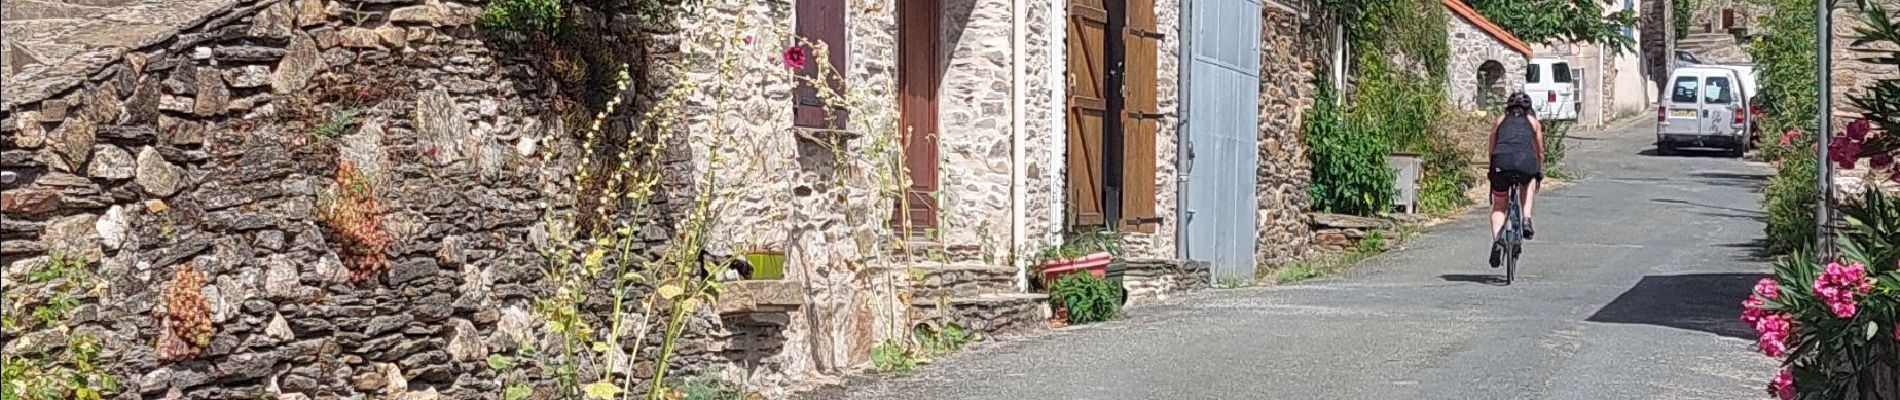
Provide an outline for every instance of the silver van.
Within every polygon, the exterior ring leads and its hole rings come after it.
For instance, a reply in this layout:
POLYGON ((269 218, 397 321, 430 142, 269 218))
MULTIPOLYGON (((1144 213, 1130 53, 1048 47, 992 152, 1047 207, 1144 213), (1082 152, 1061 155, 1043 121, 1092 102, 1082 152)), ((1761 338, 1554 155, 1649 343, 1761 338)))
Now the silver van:
POLYGON ((1681 148, 1722 148, 1731 156, 1740 157, 1749 149, 1751 116, 1747 108, 1749 95, 1741 77, 1734 69, 1717 67, 1683 67, 1674 71, 1661 97, 1658 111, 1657 152, 1664 155, 1671 154, 1681 148))

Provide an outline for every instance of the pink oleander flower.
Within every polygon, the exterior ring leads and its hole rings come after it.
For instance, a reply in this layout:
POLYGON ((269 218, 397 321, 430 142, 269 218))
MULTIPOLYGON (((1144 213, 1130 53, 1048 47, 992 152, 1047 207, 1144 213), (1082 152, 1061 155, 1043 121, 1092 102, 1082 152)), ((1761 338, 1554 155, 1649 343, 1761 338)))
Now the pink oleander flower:
POLYGON ((1865 119, 1856 119, 1845 126, 1845 138, 1849 141, 1857 143, 1864 141, 1868 136, 1871 130, 1871 122, 1865 119))
POLYGON ((1894 159, 1891 154, 1882 153, 1870 157, 1870 167, 1877 169, 1885 169, 1893 165, 1894 159))
POLYGON ((1772 300, 1779 298, 1779 285, 1771 278, 1763 278, 1757 282, 1754 288, 1754 293, 1759 295, 1763 298, 1772 300))
POLYGON ((1786 146, 1791 144, 1793 139, 1797 138, 1801 132, 1796 129, 1787 129, 1781 137, 1779 141, 1780 145, 1786 146))
POLYGON ((794 45, 786 48, 781 55, 781 59, 788 68, 795 69, 802 69, 805 63, 807 56, 805 49, 803 47, 794 45))
POLYGON ((1787 314, 1770 314, 1762 317, 1754 324, 1760 335, 1757 346, 1767 356, 1773 358, 1779 358, 1785 355, 1788 349, 1787 340, 1791 333, 1793 326, 1792 316, 1787 314))
POLYGON ((753 38, 751 35, 747 35, 743 37, 743 43, 749 45, 753 43, 753 38))
POLYGON ((1770 383, 1768 389, 1769 394, 1783 400, 1789 400, 1793 399, 1795 394, 1792 373, 1784 368, 1770 383))
POLYGON ((1812 288, 1815 294, 1827 304, 1831 312, 1839 318, 1853 318, 1857 313, 1859 307, 1855 297, 1868 292, 1872 289, 1873 281, 1868 275, 1865 265, 1857 263, 1843 265, 1838 262, 1830 262, 1821 276, 1816 279, 1812 288))
POLYGON ((1844 141, 1836 143, 1831 142, 1829 147, 1828 160, 1835 162, 1840 169, 1847 170, 1853 169, 1859 157, 1859 153, 1861 149, 1861 144, 1853 141, 1844 141))

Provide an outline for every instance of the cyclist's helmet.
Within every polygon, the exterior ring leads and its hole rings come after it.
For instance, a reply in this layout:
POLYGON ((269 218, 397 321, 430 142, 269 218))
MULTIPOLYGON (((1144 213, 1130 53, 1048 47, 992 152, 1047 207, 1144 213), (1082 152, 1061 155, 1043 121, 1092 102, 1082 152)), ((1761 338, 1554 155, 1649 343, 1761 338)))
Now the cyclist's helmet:
POLYGON ((1508 114, 1515 115, 1528 115, 1533 109, 1531 99, 1528 95, 1522 92, 1517 92, 1510 94, 1507 100, 1505 109, 1508 114))

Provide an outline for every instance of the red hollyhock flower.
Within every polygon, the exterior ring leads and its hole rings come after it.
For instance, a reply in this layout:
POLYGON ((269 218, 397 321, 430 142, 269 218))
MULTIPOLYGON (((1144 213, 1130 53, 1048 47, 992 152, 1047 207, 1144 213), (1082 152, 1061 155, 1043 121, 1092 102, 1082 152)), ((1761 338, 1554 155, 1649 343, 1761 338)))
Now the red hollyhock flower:
POLYGON ((805 63, 807 56, 805 49, 801 46, 794 45, 787 48, 781 53, 781 59, 788 68, 797 69, 802 69, 805 63))

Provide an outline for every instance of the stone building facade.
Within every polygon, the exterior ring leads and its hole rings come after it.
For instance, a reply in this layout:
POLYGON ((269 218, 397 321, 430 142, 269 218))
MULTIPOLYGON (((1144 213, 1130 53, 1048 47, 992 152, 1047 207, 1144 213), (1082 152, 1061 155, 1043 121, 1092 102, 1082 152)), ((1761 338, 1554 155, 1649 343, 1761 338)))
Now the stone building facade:
POLYGON ((1495 95, 1521 91, 1525 83, 1525 74, 1531 51, 1526 44, 1502 28, 1487 20, 1475 10, 1459 0, 1441 0, 1448 10, 1447 16, 1450 56, 1447 67, 1450 82, 1446 85, 1451 102, 1467 111, 1479 109, 1481 98, 1503 99, 1495 95))

